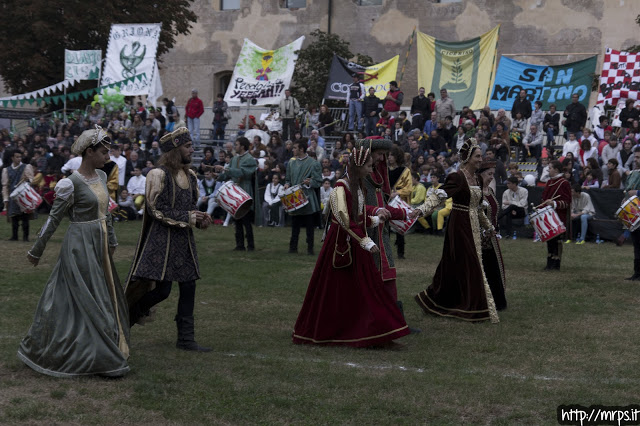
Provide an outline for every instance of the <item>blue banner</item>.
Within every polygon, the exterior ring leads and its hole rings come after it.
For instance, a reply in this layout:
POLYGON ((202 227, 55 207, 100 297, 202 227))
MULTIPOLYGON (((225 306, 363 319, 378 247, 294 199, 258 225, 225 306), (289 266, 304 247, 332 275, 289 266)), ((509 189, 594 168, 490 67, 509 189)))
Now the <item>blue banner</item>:
POLYGON ((533 103, 538 100, 543 102, 542 110, 548 110, 551 103, 555 104, 558 110, 563 110, 571 101, 572 94, 577 93, 580 101, 587 109, 597 60, 596 56, 580 61, 557 66, 535 65, 520 62, 503 56, 500 60, 489 105, 492 110, 503 109, 510 111, 516 98, 523 89, 527 92, 527 99, 533 103))

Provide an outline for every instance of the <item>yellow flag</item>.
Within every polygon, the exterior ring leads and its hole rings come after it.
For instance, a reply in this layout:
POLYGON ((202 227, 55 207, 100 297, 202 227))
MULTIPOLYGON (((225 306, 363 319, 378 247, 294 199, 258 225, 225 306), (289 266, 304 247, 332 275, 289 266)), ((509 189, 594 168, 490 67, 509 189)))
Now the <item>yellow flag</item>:
POLYGON ((461 110, 464 105, 476 110, 481 109, 488 104, 495 75, 498 36, 500 25, 490 31, 476 38, 459 42, 449 42, 440 40, 423 33, 419 32, 417 45, 418 65, 418 81, 419 87, 425 87, 426 91, 436 93, 436 98, 441 89, 447 89, 448 94, 454 101, 457 110, 461 110))
POLYGON ((379 98, 383 99, 389 90, 389 82, 396 79, 399 55, 397 55, 388 60, 365 68, 364 72, 362 75, 363 83, 365 87, 365 92, 368 96, 368 91, 370 87, 374 87, 376 90, 375 95, 379 98))

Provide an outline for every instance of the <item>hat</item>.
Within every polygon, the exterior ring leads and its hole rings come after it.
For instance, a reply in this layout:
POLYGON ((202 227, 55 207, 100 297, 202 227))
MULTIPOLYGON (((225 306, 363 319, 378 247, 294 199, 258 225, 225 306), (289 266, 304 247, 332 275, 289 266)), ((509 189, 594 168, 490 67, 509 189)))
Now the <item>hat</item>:
POLYGON ((194 88, 194 89, 191 90, 191 93, 198 93, 198 90, 194 88))
POLYGON ((160 146, 162 151, 166 153, 192 140, 189 130, 185 127, 180 127, 172 132, 165 134, 160 140, 160 146))
POLYGON ((472 120, 466 120, 464 123, 464 125, 468 125, 469 124, 473 126, 473 124, 474 124, 472 120))
POLYGON ((481 172, 491 168, 495 168, 497 163, 496 162, 495 160, 484 160, 481 164, 478 170, 478 172, 481 172))
POLYGON ((390 150, 393 145, 393 141, 386 139, 373 139, 368 138, 364 139, 356 140, 355 147, 369 147, 370 151, 374 151, 379 149, 390 150))
POLYGON ((467 163, 470 159, 472 153, 475 148, 480 148, 475 138, 470 138, 465 140, 462 146, 459 151, 460 160, 463 164, 467 163))
POLYGON ((105 147, 109 148, 111 144, 111 140, 108 133, 98 125, 95 125, 95 129, 92 129, 84 131, 73 144, 71 148, 72 153, 76 155, 81 155, 88 147, 94 147, 99 144, 103 144, 105 147))

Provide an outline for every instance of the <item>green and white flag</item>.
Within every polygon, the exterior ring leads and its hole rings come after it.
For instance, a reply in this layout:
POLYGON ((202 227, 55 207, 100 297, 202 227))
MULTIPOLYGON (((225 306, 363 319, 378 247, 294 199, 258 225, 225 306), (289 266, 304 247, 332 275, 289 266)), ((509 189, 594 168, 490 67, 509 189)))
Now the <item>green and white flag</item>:
POLYGON ((224 99, 230 106, 238 106, 247 101, 256 100, 255 105, 277 104, 284 95, 284 91, 290 85, 298 55, 295 52, 300 50, 304 39, 304 35, 293 42, 276 50, 266 50, 245 39, 228 88, 224 99))
POLYGON ((64 80, 98 80, 100 76, 100 71, 102 55, 102 50, 65 50, 65 61, 64 80))
POLYGON ((112 24, 106 56, 101 85, 108 85, 138 75, 145 74, 145 79, 132 82, 121 88, 121 93, 127 96, 142 95, 148 95, 152 85, 155 74, 157 48, 161 31, 161 24, 112 24))

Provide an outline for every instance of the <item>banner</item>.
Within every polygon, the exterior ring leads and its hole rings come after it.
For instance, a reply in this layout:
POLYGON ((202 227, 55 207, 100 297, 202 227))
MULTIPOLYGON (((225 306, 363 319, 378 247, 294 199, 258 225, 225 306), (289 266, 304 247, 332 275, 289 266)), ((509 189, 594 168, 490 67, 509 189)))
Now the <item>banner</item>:
POLYGON ((65 49, 65 61, 64 80, 98 80, 100 76, 100 72, 102 56, 102 50, 83 50, 75 51, 65 49))
POLYGON ((389 82, 395 80, 397 71, 399 57, 398 55, 388 60, 378 64, 367 67, 346 60, 334 54, 327 83, 324 94, 324 99, 342 100, 346 100, 349 90, 349 86, 353 83, 352 77, 353 73, 357 73, 361 75, 361 80, 365 87, 365 96, 368 96, 368 89, 373 86, 376 90, 375 94, 378 98, 383 99, 389 90, 389 82))
POLYGON ((469 40, 458 42, 448 42, 436 39, 426 34, 419 32, 417 45, 418 65, 418 85, 425 88, 427 92, 434 92, 438 98, 440 89, 446 89, 449 95, 454 101, 457 110, 461 110, 463 106, 468 106, 474 110, 481 109, 488 104, 491 89, 493 84, 499 28, 498 26, 479 37, 469 40))
POLYGON ((615 106, 621 98, 639 100, 638 92, 640 91, 640 52, 634 53, 624 52, 606 48, 600 80, 599 91, 597 103, 608 103, 615 106))
POLYGON ((504 109, 510 111, 516 98, 523 89, 527 92, 527 97, 532 103, 539 100, 543 103, 542 110, 548 110, 548 106, 552 103, 556 104, 557 110, 563 110, 571 101, 571 96, 575 93, 579 95, 579 100, 587 109, 597 61, 597 56, 576 62, 553 66, 527 64, 503 56, 500 61, 489 105, 492 110, 504 109))
POLYGON ((298 55, 295 52, 300 50, 304 39, 304 35, 293 42, 276 50, 267 50, 259 47, 249 40, 245 39, 229 85, 224 100, 231 106, 239 106, 248 100, 255 99, 257 105, 277 104, 284 95, 284 91, 290 85, 298 55))
POLYGON ((106 56, 106 60, 101 84, 106 85, 121 81, 137 75, 145 74, 145 78, 139 81, 135 80, 121 87, 122 93, 127 96, 142 95, 148 94, 155 75, 154 70, 156 66, 156 53, 161 30, 161 23, 155 24, 114 24, 111 28, 106 56))

